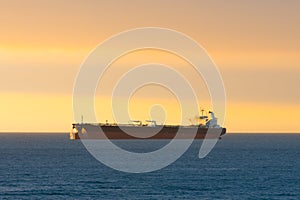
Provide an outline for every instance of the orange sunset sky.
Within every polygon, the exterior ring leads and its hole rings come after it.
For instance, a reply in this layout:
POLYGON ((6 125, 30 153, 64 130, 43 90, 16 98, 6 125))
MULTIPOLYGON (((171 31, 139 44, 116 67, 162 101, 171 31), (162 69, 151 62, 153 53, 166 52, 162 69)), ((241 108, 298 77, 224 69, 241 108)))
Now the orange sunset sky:
MULTIPOLYGON (((163 1, 149 0, 113 1, 46 0, 8 1, 0 0, 0 114, 0 132, 68 132, 73 121, 72 100, 73 85, 81 64, 91 51, 101 42, 113 35, 126 30, 141 27, 162 27, 176 30, 190 36, 205 48, 220 70, 224 83, 227 97, 225 126, 229 132, 241 133, 254 132, 260 133, 267 132, 300 133, 300 94, 299 90, 300 80, 300 1, 294 0, 282 1, 278 0, 268 1, 249 0, 241 1, 185 1, 169 0, 163 1)), ((162 104, 168 117, 167 123, 177 123, 178 105, 171 94, 153 86, 153 88, 143 88, 135 93, 133 102, 130 106, 130 111, 133 117, 143 119, 148 116, 151 105, 162 104), (156 94, 146 91, 157 90, 156 94)), ((182 71, 191 82, 197 83, 198 79, 194 76, 190 66, 179 58, 169 53, 152 50, 146 50, 132 53, 121 58, 112 65, 115 69, 128 69, 139 64, 153 62, 166 64, 182 71)), ((98 95, 95 100, 99 121, 112 120, 110 108, 106 106, 110 97, 98 95)), ((209 109, 208 95, 204 83, 199 80, 198 95, 200 105, 209 109)), ((106 75, 104 84, 112 81, 117 74, 112 73, 106 75)), ((192 118, 198 113, 191 113, 192 118)), ((159 117, 154 111, 153 116, 159 117)))

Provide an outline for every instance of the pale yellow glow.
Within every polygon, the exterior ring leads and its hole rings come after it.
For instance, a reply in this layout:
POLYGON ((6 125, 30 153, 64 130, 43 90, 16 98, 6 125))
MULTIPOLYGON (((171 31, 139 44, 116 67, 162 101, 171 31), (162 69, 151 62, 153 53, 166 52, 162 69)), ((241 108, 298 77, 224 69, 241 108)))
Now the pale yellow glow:
MULTIPOLYGON (((67 95, 25 94, 8 94, 0 94, 1 101, 0 108, 2 112, 0 116, 1 126, 1 132, 68 132, 73 121, 72 106, 72 97, 67 95)), ((224 126, 228 128, 228 132, 245 133, 253 132, 260 133, 272 133, 276 132, 289 133, 299 133, 298 119, 300 118, 300 106, 279 104, 236 103, 232 102, 227 105, 227 111, 226 120, 224 126)), ((161 104, 167 113, 167 124, 177 124, 179 120, 180 110, 177 102, 173 100, 159 99, 152 99, 148 100, 142 99, 136 99, 135 103, 130 105, 129 109, 134 119, 144 120, 149 118, 149 113, 152 105, 161 104)), ((96 111, 99 122, 105 122, 106 118, 110 122, 115 122, 111 114, 111 107, 105 105, 110 103, 110 98, 97 97, 96 101, 101 101, 102 105, 96 105, 96 111)), ((188 118, 183 120, 188 123, 188 118)), ((190 115, 191 119, 196 115, 190 115)), ((160 124, 161 120, 157 119, 160 124)))
POLYGON ((67 95, 39 94, 16 94, 6 93, 4 94, 0 94, 1 103, 0 106, 1 113, 0 118, 1 123, 0 132, 5 132, 65 132, 69 130, 71 126, 71 122, 73 121, 72 110, 72 97, 67 95))
POLYGON ((300 119, 300 105, 294 105, 292 104, 288 105, 284 104, 264 103, 247 102, 243 103, 239 102, 230 102, 227 106, 226 120, 225 125, 229 132, 242 133, 299 133, 300 131, 298 120, 300 119))

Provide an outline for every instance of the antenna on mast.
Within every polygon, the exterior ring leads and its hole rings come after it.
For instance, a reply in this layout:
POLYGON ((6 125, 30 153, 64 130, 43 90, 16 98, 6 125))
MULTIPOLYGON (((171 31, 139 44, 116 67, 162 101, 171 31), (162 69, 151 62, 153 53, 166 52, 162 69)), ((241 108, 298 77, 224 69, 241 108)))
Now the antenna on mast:
POLYGON ((198 118, 202 120, 204 119, 207 119, 208 118, 207 113, 204 109, 201 109, 201 116, 198 118), (204 111, 206 114, 207 115, 204 115, 204 111))
POLYGON ((83 124, 83 115, 81 115, 81 124, 83 124))

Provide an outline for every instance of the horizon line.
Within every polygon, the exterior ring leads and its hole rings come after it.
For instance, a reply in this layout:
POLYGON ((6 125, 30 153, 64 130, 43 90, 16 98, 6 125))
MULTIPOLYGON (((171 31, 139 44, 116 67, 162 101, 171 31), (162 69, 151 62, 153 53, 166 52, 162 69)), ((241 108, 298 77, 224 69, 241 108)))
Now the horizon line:
MULTIPOLYGON (((68 134, 71 132, 57 131, 3 131, 5 132, 1 131, 0 130, 0 134, 68 134)), ((229 132, 225 134, 227 135, 230 134, 300 134, 300 132, 229 132)))

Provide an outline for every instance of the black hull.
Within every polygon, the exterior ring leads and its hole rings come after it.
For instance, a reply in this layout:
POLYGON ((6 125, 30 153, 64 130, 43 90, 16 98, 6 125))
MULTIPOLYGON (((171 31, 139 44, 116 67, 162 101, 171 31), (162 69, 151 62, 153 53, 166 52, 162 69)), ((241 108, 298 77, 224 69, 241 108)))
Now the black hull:
POLYGON ((218 138, 226 133, 226 128, 208 128, 197 126, 157 126, 153 127, 147 126, 132 126, 124 125, 126 126, 106 125, 80 124, 73 124, 73 131, 70 135, 71 139, 127 139, 131 140, 136 139, 175 139, 200 139, 209 138, 211 139, 218 138))

